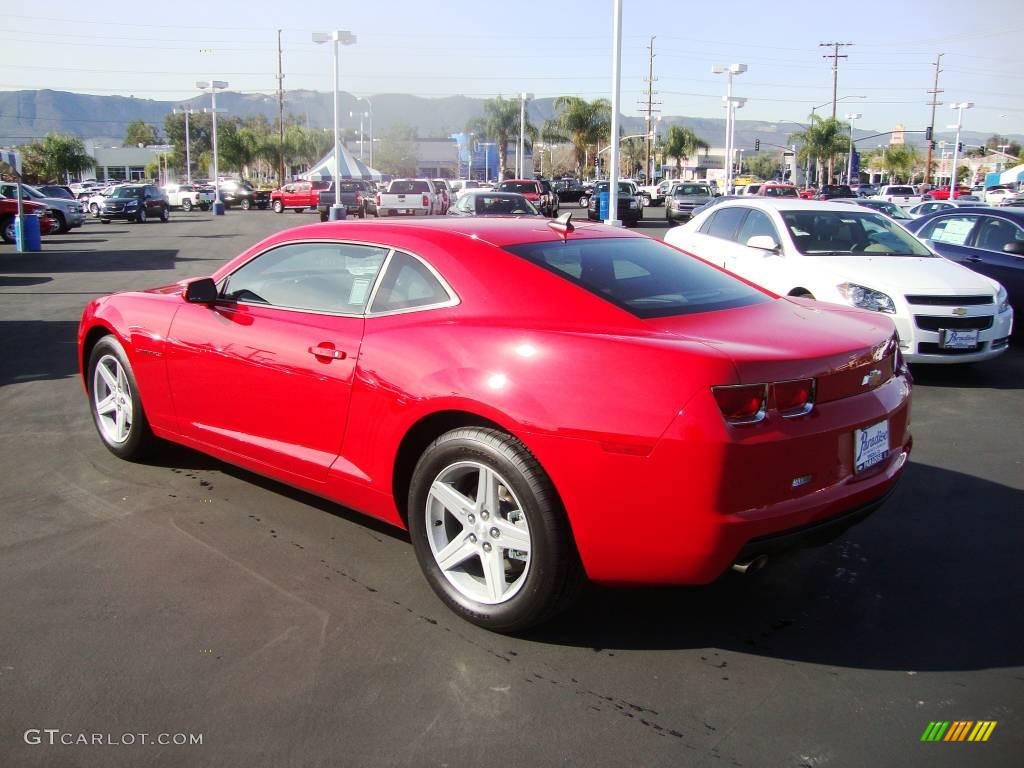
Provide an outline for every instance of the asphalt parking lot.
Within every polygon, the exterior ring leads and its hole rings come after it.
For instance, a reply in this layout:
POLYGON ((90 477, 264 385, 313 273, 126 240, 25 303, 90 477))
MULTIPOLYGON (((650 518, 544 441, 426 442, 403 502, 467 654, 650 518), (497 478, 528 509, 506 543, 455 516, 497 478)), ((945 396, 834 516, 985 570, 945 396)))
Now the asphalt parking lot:
MULTIPOLYGON (((577 609, 524 638, 501 637, 464 623, 444 609, 421 577, 407 537, 340 508, 188 450, 169 447, 148 465, 122 463, 103 448, 91 422, 75 364, 75 332, 82 307, 94 295, 203 275, 270 232, 317 220, 309 214, 232 211, 219 218, 198 212, 173 214, 169 224, 88 223, 79 233, 45 238, 42 254, 19 254, 0 244, 0 466, 0 766, 468 766, 502 762, 524 766, 1020 766, 1024 755, 1024 450, 1024 349, 972 368, 916 369, 913 460, 894 498, 876 515, 829 546, 788 556, 751 578, 730 575, 712 586, 686 589, 590 590, 577 609), (74 734, 202 734, 202 745, 27 743, 29 728, 74 734), (934 720, 997 721, 986 743, 921 743, 926 726, 934 720)), ((641 231, 662 236, 664 208, 650 208, 641 231)))

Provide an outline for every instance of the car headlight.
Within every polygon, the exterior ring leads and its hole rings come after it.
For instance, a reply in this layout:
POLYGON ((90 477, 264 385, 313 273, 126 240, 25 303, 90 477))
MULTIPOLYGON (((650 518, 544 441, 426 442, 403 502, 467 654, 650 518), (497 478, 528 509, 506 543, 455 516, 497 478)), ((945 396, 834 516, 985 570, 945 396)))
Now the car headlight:
POLYGON ((128 208, 132 208, 137 207, 138 203, 138 201, 136 200, 132 200, 127 203, 125 207, 128 208))
POLYGON ((636 200, 632 200, 631 199, 629 208, 633 209, 638 208, 636 200))
POLYGON ((892 299, 884 293, 853 283, 844 283, 837 286, 840 293, 847 302, 856 307, 893 314, 896 310, 892 299))
POLYGON ((997 311, 999 313, 1003 313, 1009 309, 1008 294, 1005 288, 1000 285, 997 291, 996 297, 997 311))

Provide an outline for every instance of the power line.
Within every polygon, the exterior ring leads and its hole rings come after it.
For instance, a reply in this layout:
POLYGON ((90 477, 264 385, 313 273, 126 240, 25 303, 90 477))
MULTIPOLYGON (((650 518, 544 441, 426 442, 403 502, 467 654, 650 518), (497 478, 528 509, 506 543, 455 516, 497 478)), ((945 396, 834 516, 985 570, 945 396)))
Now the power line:
MULTIPOLYGON (((653 65, 655 56, 654 49, 654 42, 657 37, 652 35, 648 46, 649 58, 648 74, 644 81, 648 84, 645 91, 646 103, 646 135, 645 139, 646 149, 645 179, 647 184, 651 183, 649 176, 653 175, 651 167, 652 142, 651 137, 653 129, 653 113, 662 111, 654 107, 662 102, 654 102, 653 97, 658 93, 652 89, 656 79, 653 73, 653 65)), ((644 102, 643 97, 639 102, 642 106, 644 102)))
MULTIPOLYGON (((938 87, 941 60, 944 54, 938 54, 934 63, 935 71, 933 88, 927 92, 931 95, 930 107, 931 105, 930 133, 934 136, 934 131, 936 107, 942 103, 938 101, 938 95, 944 91, 938 87)), ((927 143, 927 154, 925 168, 926 182, 930 177, 930 170, 932 161, 933 143, 930 139, 927 143)))

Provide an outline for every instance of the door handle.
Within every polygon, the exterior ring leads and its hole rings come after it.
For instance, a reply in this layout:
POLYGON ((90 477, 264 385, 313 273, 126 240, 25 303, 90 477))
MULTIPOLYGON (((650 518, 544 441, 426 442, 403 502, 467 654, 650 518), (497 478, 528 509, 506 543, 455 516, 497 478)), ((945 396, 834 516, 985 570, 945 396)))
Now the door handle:
POLYGON ((965 258, 965 261, 972 263, 980 263, 984 260, 979 257, 973 256, 969 256, 965 258))
POLYGON ((309 353, 317 357, 321 357, 338 360, 345 359, 347 354, 344 351, 336 349, 332 347, 321 345, 316 346, 311 346, 307 349, 309 353))

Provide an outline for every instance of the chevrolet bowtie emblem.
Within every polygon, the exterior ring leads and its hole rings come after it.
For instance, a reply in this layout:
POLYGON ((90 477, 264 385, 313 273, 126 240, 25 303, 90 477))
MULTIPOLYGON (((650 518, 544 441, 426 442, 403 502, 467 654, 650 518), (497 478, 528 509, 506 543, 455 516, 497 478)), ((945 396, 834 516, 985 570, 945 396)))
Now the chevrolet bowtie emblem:
POLYGON ((864 376, 862 380, 862 386, 876 386, 881 381, 882 375, 881 371, 877 369, 874 369, 864 376))
POLYGON ((958 316, 965 316, 967 313, 967 308, 959 307, 952 310, 952 314, 958 316))

